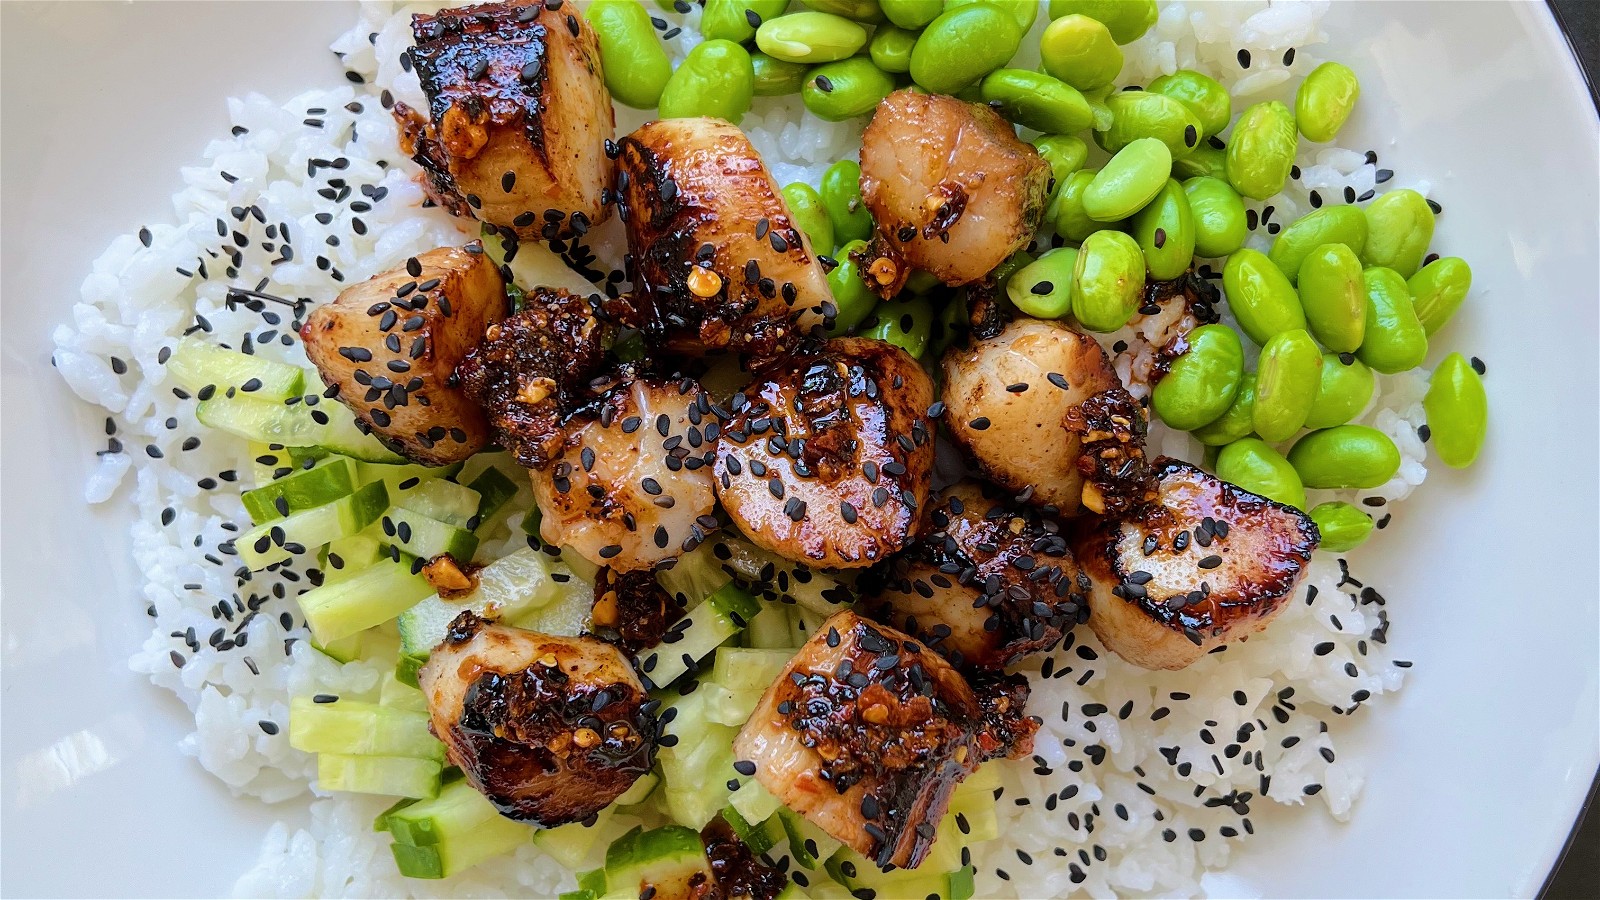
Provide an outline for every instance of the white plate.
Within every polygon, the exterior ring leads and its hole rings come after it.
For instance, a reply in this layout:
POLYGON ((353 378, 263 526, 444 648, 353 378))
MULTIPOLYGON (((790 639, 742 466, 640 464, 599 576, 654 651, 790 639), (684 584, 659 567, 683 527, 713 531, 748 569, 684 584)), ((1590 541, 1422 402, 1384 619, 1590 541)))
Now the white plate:
MULTIPOLYGON (((1351 823, 1340 827, 1318 813, 1258 819, 1259 832, 1212 892, 1274 896, 1529 895, 1545 880, 1597 766, 1597 464, 1597 128, 1594 108, 1560 33, 1542 4, 1347 4, 1337 4, 1327 19, 1332 50, 1361 74, 1364 127, 1353 136, 1393 167, 1428 177, 1445 207, 1434 246, 1473 262, 1474 297, 1445 340, 1487 360, 1494 427, 1481 462, 1466 474, 1437 469, 1362 564, 1363 576, 1390 598, 1394 640, 1418 664, 1404 692, 1367 710, 1342 744, 1365 763, 1371 778, 1351 823)), ((67 315, 89 263, 114 235, 168 215, 167 197, 208 138, 226 130, 223 97, 255 89, 279 98, 341 77, 326 44, 354 19, 346 4, 39 5, 3 3, 3 294, 0 494, 3 498, 3 700, 0 796, 4 896, 222 896, 252 859, 266 822, 298 811, 237 800, 174 746, 192 723, 179 703, 129 671, 125 661, 149 630, 120 507, 90 511, 81 501, 83 480, 102 441, 98 418, 49 369, 49 330, 67 315)))

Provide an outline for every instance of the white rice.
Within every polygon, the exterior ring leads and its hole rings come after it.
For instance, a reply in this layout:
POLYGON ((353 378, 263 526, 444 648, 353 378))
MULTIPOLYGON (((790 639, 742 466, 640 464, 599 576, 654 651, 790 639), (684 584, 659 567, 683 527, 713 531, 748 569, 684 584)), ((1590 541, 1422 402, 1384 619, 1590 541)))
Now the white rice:
MULTIPOLYGON (((356 696, 373 691, 381 673, 373 664, 338 665, 306 645, 291 573, 258 573, 238 589, 235 560, 219 549, 247 519, 237 494, 251 476, 244 443, 196 425, 191 401, 175 397, 158 356, 202 318, 212 339, 237 348, 248 333, 260 355, 304 363, 288 309, 270 309, 279 321, 222 302, 229 283, 317 302, 426 248, 463 241, 475 228, 426 209, 377 91, 420 102, 416 79, 397 64, 415 7, 365 4, 359 25, 332 45, 365 83, 310 91, 281 104, 255 94, 228 101, 236 135, 210 143, 158 225, 116 240, 95 263, 70 320, 56 331, 55 365, 83 400, 112 412, 122 452, 107 452, 85 488, 86 501, 133 504, 133 545, 154 627, 130 665, 189 704, 196 726, 182 747, 240 796, 311 805, 308 829, 272 828, 257 863, 235 886, 241 896, 553 895, 574 885, 574 877, 530 845, 445 882, 399 878, 372 819, 387 800, 315 791, 313 759, 287 746, 289 697, 320 691, 356 696), (228 271, 236 232, 249 237, 233 272, 228 271), (280 259, 287 224, 295 257, 280 259), (308 160, 344 161, 308 174, 308 160)), ((1336 742, 1366 700, 1399 688, 1403 671, 1390 659, 1384 598, 1345 576, 1343 561, 1319 553, 1303 591, 1265 634, 1174 673, 1147 672, 1106 653, 1086 627, 1050 656, 1028 662, 1036 684, 1030 710, 1044 719, 1033 758, 1006 767, 1000 840, 975 847, 979 897, 1195 893, 1250 832, 1250 811, 1268 804, 1313 805, 1342 820, 1350 814, 1364 780, 1359 765, 1335 754, 1336 742)), ((1154 30, 1127 50, 1123 82, 1140 83, 1178 68, 1196 68, 1230 84, 1237 106, 1284 93, 1316 64, 1324 2, 1167 3, 1154 30), (1234 56, 1249 48, 1256 62, 1246 73, 1234 56)), ((761 98, 742 124, 780 181, 817 181, 829 162, 857 154, 860 122, 822 123, 792 98, 761 98)), ((1380 377, 1378 396, 1360 419, 1393 436, 1405 459, 1398 475, 1383 487, 1340 497, 1390 509, 1424 480, 1425 449, 1416 434, 1428 372, 1380 377)), ((1303 153, 1301 179, 1266 204, 1282 224, 1309 210, 1312 188, 1332 202, 1376 188, 1376 169, 1359 152, 1325 147, 1303 153)), ((1155 426, 1151 444, 1164 453, 1199 458, 1193 439, 1155 426)), ((699 8, 681 15, 651 11, 686 30, 668 45, 676 56, 692 47, 699 8)), ((621 259, 620 231, 597 228, 594 249, 607 265, 621 259)), ((618 108, 619 133, 644 121, 644 114, 618 108)), ((1399 176, 1384 187, 1429 185, 1399 176)), ((1250 240, 1263 249, 1270 240, 1262 228, 1250 240)), ((1337 495, 1313 490, 1312 504, 1337 495)))

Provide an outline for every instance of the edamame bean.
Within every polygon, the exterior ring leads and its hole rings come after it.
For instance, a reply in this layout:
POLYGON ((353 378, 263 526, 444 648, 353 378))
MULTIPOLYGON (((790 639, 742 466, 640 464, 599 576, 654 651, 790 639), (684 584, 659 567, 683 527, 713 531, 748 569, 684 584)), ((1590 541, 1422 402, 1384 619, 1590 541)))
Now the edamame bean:
POLYGON ((895 87, 893 77, 873 64, 867 57, 853 57, 849 59, 816 66, 808 75, 801 92, 803 101, 808 110, 826 121, 842 121, 871 112, 895 87))
POLYGON ((1306 509, 1305 488, 1293 466, 1277 451, 1260 439, 1247 437, 1224 446, 1218 454, 1215 470, 1218 477, 1245 490, 1297 509, 1306 509))
POLYGON ((761 22, 783 15, 788 0, 706 0, 701 16, 700 31, 706 40, 719 39, 741 43, 751 40, 761 22))
POLYGON ((1307 322, 1297 294, 1285 275, 1264 254, 1249 248, 1241 248, 1230 256, 1223 270, 1223 282, 1228 304, 1244 333, 1260 346, 1277 334, 1307 327, 1307 322))
POLYGON ((1364 211, 1368 226, 1367 242, 1360 255, 1364 264, 1392 269, 1407 279, 1417 272, 1434 233, 1435 217, 1425 198, 1412 189, 1397 189, 1383 194, 1371 202, 1364 211))
POLYGON ((1465 261, 1456 257, 1444 257, 1424 266, 1407 281, 1416 314, 1426 333, 1430 337, 1447 323, 1463 302, 1471 286, 1471 269, 1465 261))
POLYGON ((835 248, 833 226, 823 205, 821 197, 816 189, 804 182, 794 182, 784 187, 782 191, 791 219, 796 227, 807 236, 814 254, 831 254, 835 248))
POLYGON ((1277 236, 1268 254, 1293 284, 1297 283, 1301 266, 1305 258, 1314 250, 1326 244, 1343 244, 1359 257, 1367 241, 1367 225, 1365 215, 1357 207, 1343 205, 1324 207, 1299 218, 1277 236))
POLYGON ((1318 548, 1336 553, 1348 552, 1365 541, 1374 529, 1374 523, 1371 517, 1357 507, 1341 501, 1330 501, 1318 505, 1308 512, 1322 537, 1318 548))
POLYGON ((876 28, 869 44, 869 55, 874 65, 885 72, 896 74, 909 73, 911 54, 917 39, 916 32, 886 24, 876 28))
POLYGON ((1194 437, 1211 448, 1224 446, 1253 434, 1253 412, 1256 376, 1254 372, 1245 372, 1240 379, 1236 395, 1232 403, 1222 415, 1213 421, 1192 431, 1194 437))
POLYGON ((1156 3, 1152 0, 1049 0, 1049 14, 1052 19, 1074 14, 1085 15, 1105 23, 1117 44, 1125 45, 1137 40, 1155 24, 1158 14, 1156 3))
POLYGON ((878 298, 868 287, 852 254, 866 250, 865 240, 851 240, 840 246, 834 257, 839 264, 826 276, 837 311, 829 334, 836 335, 847 333, 867 318, 878 302, 878 298))
POLYGON ((1316 248, 1305 257, 1299 268, 1298 294, 1311 332, 1327 349, 1336 352, 1352 352, 1360 346, 1364 338, 1367 300, 1360 261, 1348 246, 1341 243, 1329 243, 1316 248))
POLYGON ((1322 353, 1307 331, 1297 329, 1277 334, 1263 346, 1258 362, 1255 400, 1252 415, 1253 430, 1264 440, 1271 442, 1287 440, 1300 430, 1308 416, 1319 388, 1322 353))
POLYGON ((1071 303, 1074 318, 1086 330, 1104 333, 1114 331, 1126 324, 1140 305, 1145 279, 1145 264, 1137 244, 1130 236, 1118 231, 1101 230, 1089 235, 1080 247, 1074 270, 1071 303))
POLYGON ((810 67, 803 64, 779 60, 760 52, 751 53, 754 82, 754 96, 784 96, 800 91, 805 81, 810 67))
POLYGON ((1305 422, 1305 428, 1320 429, 1345 424, 1361 413, 1370 401, 1376 386, 1375 377, 1370 369, 1351 354, 1324 353, 1317 393, 1305 422))
POLYGON ((1287 106, 1276 100, 1251 105, 1242 113, 1231 134, 1226 152, 1226 167, 1228 180, 1241 195, 1258 200, 1265 200, 1282 190, 1293 166, 1297 147, 1297 133, 1293 117, 1287 106))
POLYGON ((1209 324, 1193 329, 1187 336, 1188 348, 1171 363, 1167 373, 1156 383, 1151 396, 1152 409, 1167 425, 1180 430, 1191 431, 1211 423, 1227 412, 1237 397, 1244 366, 1242 343, 1234 330, 1223 324, 1209 324))
POLYGON ((1135 140, 1117 152, 1097 174, 1083 193, 1083 210, 1088 217, 1098 222, 1112 222, 1126 218, 1145 206, 1167 183, 1171 167, 1171 156, 1166 145, 1156 138, 1147 137, 1135 140))
POLYGON ((1390 438, 1382 432, 1368 426, 1348 424, 1311 432, 1296 442, 1286 456, 1306 487, 1325 489, 1368 489, 1381 486, 1396 474, 1401 463, 1399 450, 1390 438))
POLYGON ((835 162, 825 171, 820 184, 819 192, 833 225, 836 241, 843 243, 870 238, 873 232, 874 222, 869 211, 865 208, 860 189, 861 169, 856 161, 847 159, 835 162))
POLYGON ((884 15, 878 0, 802 0, 803 4, 810 9, 841 16, 859 22, 871 24, 884 21, 884 15))
POLYGON ((1461 353, 1450 353, 1434 370, 1424 402, 1431 443, 1442 461, 1455 468, 1467 467, 1476 459, 1485 440, 1487 427, 1487 398, 1481 377, 1461 353))
POLYGON ((754 90, 753 67, 748 52, 739 44, 724 40, 707 40, 693 48, 668 80, 660 98, 658 112, 662 119, 707 116, 722 118, 736 125, 750 108, 754 90))
POLYGON ((1067 240, 1081 243, 1093 233, 1115 225, 1092 220, 1084 211, 1083 196, 1097 175, 1098 170, 1080 170, 1070 174, 1065 182, 1058 187, 1052 206, 1056 233, 1067 240))
POLYGON ((975 3, 985 2, 998 7, 1008 13, 1017 26, 1019 35, 1025 35, 1032 26, 1038 15, 1039 4, 1030 0, 945 0, 943 9, 947 11, 975 3))
POLYGON ((976 84, 987 74, 1004 65, 1014 56, 1020 44, 1022 34, 1011 14, 991 3, 980 2, 944 10, 920 35, 912 53, 910 74, 915 82, 931 92, 955 95, 976 84))
POLYGON ((1227 128, 1232 116, 1231 100, 1226 88, 1213 79, 1192 70, 1179 70, 1173 74, 1160 76, 1146 87, 1147 92, 1163 95, 1182 103, 1200 121, 1202 137, 1217 135, 1227 128))
POLYGON ((1061 319, 1072 311, 1071 300, 1072 286, 1078 251, 1068 246, 1047 251, 1036 260, 1015 271, 1005 283, 1006 293, 1013 304, 1026 315, 1043 319, 1061 319))
POLYGON ((1087 156, 1087 146, 1083 140, 1073 136, 1045 134, 1034 138, 1031 142, 1041 156, 1050 166, 1054 184, 1058 187, 1064 183, 1069 175, 1082 168, 1087 156))
POLYGON ((986 76, 981 82, 980 93, 982 101, 998 109, 1006 117, 1029 128, 1048 133, 1069 133, 1083 130, 1092 124, 1093 116, 1087 102, 1075 88, 1051 76, 1029 70, 1001 68, 986 76))
POLYGON ((1174 160, 1173 172, 1175 177, 1185 179, 1199 177, 1212 177, 1226 182, 1226 158, 1225 149, 1213 145, 1208 141, 1204 141, 1184 157, 1174 160))
POLYGON ((1343 126, 1353 110, 1360 92, 1359 82, 1354 72, 1340 63, 1329 61, 1321 64, 1304 79, 1297 90, 1295 106, 1295 116, 1300 133, 1313 142, 1324 142, 1332 140, 1343 126))
POLYGON ((1426 356, 1428 348, 1427 337, 1415 313, 1405 280, 1393 270, 1380 267, 1364 269, 1363 280, 1367 301, 1364 339, 1356 353, 1359 359, 1378 372, 1390 374, 1406 371, 1420 365, 1426 356))
POLYGON ((1188 198, 1195 229, 1195 254, 1202 257, 1219 258, 1227 256, 1242 247, 1248 235, 1247 213, 1241 198, 1224 179, 1208 176, 1189 178, 1182 185, 1188 198))
POLYGON ((867 44, 867 30, 859 24, 846 18, 828 13, 812 11, 801 11, 765 20, 756 31, 756 42, 761 51, 777 59, 795 63, 817 64, 849 58, 867 44))
POLYGON ((873 309, 871 318, 865 324, 863 335, 890 343, 905 350, 912 356, 920 359, 927 349, 934 315, 931 306, 925 297, 913 295, 910 300, 883 300, 873 309))
POLYGON ((938 17, 944 7, 943 0, 879 0, 880 6, 884 14, 890 22, 901 28, 915 31, 921 29, 938 17))
POLYGON ((1112 115, 1112 123, 1108 129, 1095 131, 1095 141, 1108 152, 1115 153, 1133 141, 1142 138, 1157 138, 1166 146, 1173 158, 1181 158, 1190 154, 1201 142, 1200 121, 1183 104, 1169 97, 1144 91, 1121 91, 1109 95, 1105 102, 1112 115))
POLYGON ((1041 36, 1040 53, 1043 67, 1046 72, 1080 90, 1090 90, 1111 84, 1123 68, 1124 56, 1104 24, 1084 15, 1069 15, 1053 20, 1041 36))
MULTIPOLYGON (((1025 249, 1021 249, 1016 251, 1004 260, 992 271, 990 276, 995 284, 1004 288, 1015 273, 1032 263, 1036 258, 1025 249)), ((931 273, 927 273, 935 286, 940 283, 931 273)), ((1071 273, 1069 269, 1068 276, 1069 282, 1071 273)), ((908 286, 911 279, 908 278, 908 286)))
POLYGON ((1161 282, 1177 278, 1189 269, 1195 254, 1196 228, 1186 193, 1176 181, 1169 179, 1165 185, 1149 203, 1134 216, 1131 223, 1133 235, 1139 244, 1146 261, 1150 277, 1161 282))
POLYGON ((583 11, 596 33, 606 86, 612 97, 624 105, 641 109, 655 109, 672 72, 672 65, 653 28, 649 13, 635 0, 596 0, 583 11))

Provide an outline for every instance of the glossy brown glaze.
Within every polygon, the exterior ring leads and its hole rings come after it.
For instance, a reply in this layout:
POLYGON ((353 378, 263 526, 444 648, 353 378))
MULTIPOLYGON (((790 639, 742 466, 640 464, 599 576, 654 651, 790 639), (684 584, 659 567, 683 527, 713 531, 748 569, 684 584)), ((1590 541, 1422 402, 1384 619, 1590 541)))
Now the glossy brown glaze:
POLYGON ((739 839, 721 816, 715 816, 700 832, 716 883, 717 896, 725 898, 748 898, 752 900, 775 900, 788 885, 789 879, 783 872, 756 859, 748 846, 739 839))
POLYGON ((1105 515, 1121 515, 1153 500, 1156 486, 1145 451, 1147 424, 1139 403, 1120 384, 1093 395, 1067 412, 1066 430, 1078 438, 1080 447, 1075 466, 1083 479, 1082 506, 1087 512, 1105 515))
POLYGON ((1192 270, 1172 281, 1147 281, 1141 306, 1129 325, 1136 332, 1112 362, 1135 400, 1142 400, 1165 374, 1174 360, 1188 350, 1187 335, 1196 327, 1221 321, 1216 306, 1221 298, 1218 288, 1192 270))
POLYGON ((842 568, 872 565, 902 548, 914 534, 930 489, 934 445, 925 413, 933 399, 932 381, 907 353, 883 341, 842 337, 759 370, 756 381, 734 398, 732 417, 724 422, 716 445, 715 480, 723 507, 752 542, 783 557, 821 567, 842 568))
POLYGON ((682 616, 683 607, 664 590, 650 571, 624 572, 604 565, 598 571, 595 581, 595 599, 591 614, 591 629, 597 637, 618 644, 631 652, 637 652, 658 645, 669 627, 682 616))

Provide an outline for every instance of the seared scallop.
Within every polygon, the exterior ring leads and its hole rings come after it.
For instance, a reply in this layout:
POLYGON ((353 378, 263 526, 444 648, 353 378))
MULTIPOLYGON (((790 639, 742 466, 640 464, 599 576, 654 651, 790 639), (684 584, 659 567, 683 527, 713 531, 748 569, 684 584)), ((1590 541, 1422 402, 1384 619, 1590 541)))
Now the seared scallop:
POLYGON ((929 492, 934 451, 926 414, 933 397, 931 380, 911 356, 891 344, 867 338, 840 338, 796 354, 759 371, 755 382, 734 397, 716 444, 715 476, 718 496, 728 514, 754 544, 785 558, 828 569, 869 566, 900 550, 913 536, 929 492))
POLYGON ((1135 399, 1144 400, 1165 373, 1173 361, 1187 350, 1186 335, 1196 327, 1221 321, 1216 309, 1221 294, 1214 285, 1191 271, 1171 281, 1150 281, 1146 284, 1143 301, 1136 316, 1128 323, 1136 334, 1112 360, 1113 367, 1135 399))
POLYGON ((796 226, 775 181, 743 132, 726 122, 704 117, 649 122, 619 142, 620 191, 629 249, 642 295, 667 346, 686 353, 725 348, 767 357, 781 352, 822 323, 833 301, 817 254, 833 248, 815 249, 796 226))
POLYGON ((887 243, 912 267, 929 271, 946 284, 961 285, 980 279, 1032 239, 1046 204, 1051 169, 1032 146, 1018 139, 1012 125, 989 108, 944 96, 903 89, 892 93, 879 104, 863 134, 861 155, 863 197, 887 243))
POLYGON ((681 617, 683 605, 659 584, 652 571, 620 571, 609 566, 601 566, 596 574, 594 589, 595 597, 591 612, 591 626, 597 636, 635 652, 656 646, 671 625, 681 617))
POLYGON ((458 372, 462 388, 484 408, 499 443, 513 453, 522 466, 543 466, 559 450, 567 415, 592 398, 591 379, 600 374, 608 361, 606 350, 617 329, 606 317, 597 297, 585 297, 560 289, 536 288, 525 296, 518 313, 482 332, 482 342, 463 361, 458 372))
POLYGON ((460 248, 440 247, 408 260, 405 266, 344 289, 335 301, 313 310, 300 331, 307 355, 328 387, 337 388, 339 399, 355 413, 358 424, 396 452, 426 465, 443 465, 467 458, 490 442, 490 429, 481 406, 457 385, 453 370, 482 338, 486 329, 506 316, 509 310, 504 282, 478 242, 460 248))
POLYGON ((865 614, 920 639, 962 669, 999 669, 1056 644, 1067 630, 1088 618, 1086 586, 1058 522, 977 482, 964 481, 945 490, 932 509, 923 535, 887 569, 882 589, 858 607, 865 614))
POLYGON ((1150 488, 1143 446, 1145 423, 1141 410, 1117 379, 1102 348, 1093 338, 1058 323, 1020 318, 1006 326, 997 336, 948 350, 942 360, 946 422, 950 435, 989 480, 1016 493, 1019 498, 1065 516, 1076 515, 1082 507, 1091 512, 1119 511, 1147 498, 1150 488))
POLYGON ((581 234, 609 214, 608 199, 615 173, 604 146, 615 134, 613 109, 603 79, 596 35, 576 4, 532 0, 526 3, 489 3, 412 16, 415 46, 407 52, 429 104, 425 114, 398 102, 393 111, 400 125, 402 149, 423 169, 428 196, 452 213, 515 230, 524 239, 581 234))
POLYGON ((1077 556, 1091 582, 1089 624, 1104 644, 1130 662, 1151 669, 1181 669, 1222 644, 1243 640, 1266 627, 1280 611, 1300 580, 1320 539, 1315 525, 1303 512, 1248 492, 1184 462, 1164 458, 1156 461, 1157 501, 1121 517, 1086 523, 1073 540, 1077 556))
POLYGON ((755 779, 792 809, 878 865, 915 868, 927 854, 954 787, 985 760, 1029 754, 1038 723, 1022 715, 1030 687, 1021 675, 987 679, 974 688, 937 653, 909 636, 845 610, 827 619, 764 694, 734 743, 735 759, 755 764, 755 779))
POLYGON ((649 569, 692 549, 719 526, 713 514, 716 501, 709 459, 711 442, 700 423, 709 424, 709 401, 693 380, 671 381, 653 376, 627 377, 564 425, 560 444, 547 463, 531 472, 535 498, 541 514, 540 536, 548 543, 568 547, 592 562, 626 572, 649 569))
POLYGON ((654 705, 625 656, 613 645, 591 638, 554 636, 489 623, 469 611, 460 613, 419 673, 419 684, 427 699, 433 732, 445 743, 449 761, 506 816, 550 827, 588 819, 626 791, 653 763, 657 732, 654 705))

